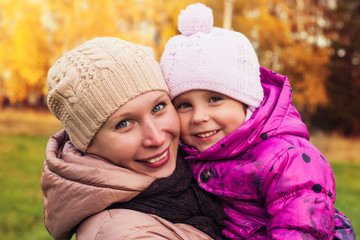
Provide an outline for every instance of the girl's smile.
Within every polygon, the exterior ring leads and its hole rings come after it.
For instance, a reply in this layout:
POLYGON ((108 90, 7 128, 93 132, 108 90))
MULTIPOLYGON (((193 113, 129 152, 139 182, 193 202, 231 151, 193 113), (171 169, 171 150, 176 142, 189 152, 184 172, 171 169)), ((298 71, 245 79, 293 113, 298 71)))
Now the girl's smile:
POLYGON ((207 138, 212 136, 216 134, 217 133, 219 132, 215 130, 215 131, 204 132, 202 133, 195 134, 197 137, 202 138, 207 138))

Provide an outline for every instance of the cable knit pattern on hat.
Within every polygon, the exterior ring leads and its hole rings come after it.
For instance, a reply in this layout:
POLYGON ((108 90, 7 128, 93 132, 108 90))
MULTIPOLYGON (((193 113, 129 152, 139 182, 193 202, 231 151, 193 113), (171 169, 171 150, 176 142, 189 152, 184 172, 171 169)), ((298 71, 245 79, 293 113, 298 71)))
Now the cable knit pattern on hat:
POLYGON ((47 104, 49 108, 52 112, 63 124, 70 137, 71 142, 79 149, 85 152, 96 133, 102 125, 113 112, 128 101, 139 95, 149 91, 160 90, 169 92, 161 73, 159 65, 154 58, 152 49, 147 47, 124 41, 120 39, 108 37, 103 38, 95 38, 88 41, 67 53, 61 58, 49 69, 47 82, 48 94, 47 104))
POLYGON ((251 113, 259 106, 263 99, 263 91, 260 81, 260 67, 255 51, 250 42, 243 34, 234 31, 213 27, 213 17, 211 9, 200 3, 189 5, 186 9, 182 11, 178 18, 178 25, 179 31, 183 34, 172 37, 167 43, 160 62, 161 69, 169 88, 171 100, 185 91, 198 90, 207 90, 221 93, 241 102, 247 105, 251 113))

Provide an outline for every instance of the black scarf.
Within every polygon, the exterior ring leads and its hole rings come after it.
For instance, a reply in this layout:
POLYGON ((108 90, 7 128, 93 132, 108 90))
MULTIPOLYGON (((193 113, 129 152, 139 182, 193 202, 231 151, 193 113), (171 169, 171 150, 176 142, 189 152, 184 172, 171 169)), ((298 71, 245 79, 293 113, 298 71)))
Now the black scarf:
POLYGON ((215 196, 206 192, 197 185, 196 181, 192 178, 192 174, 185 161, 183 152, 179 151, 176 168, 173 174, 166 178, 161 178, 156 180, 136 197, 129 202, 121 203, 117 203, 109 208, 125 208, 156 215, 161 217, 173 223, 183 223, 188 224, 204 232, 214 239, 223 239, 221 231, 224 226, 223 221, 225 217, 221 203, 215 196))

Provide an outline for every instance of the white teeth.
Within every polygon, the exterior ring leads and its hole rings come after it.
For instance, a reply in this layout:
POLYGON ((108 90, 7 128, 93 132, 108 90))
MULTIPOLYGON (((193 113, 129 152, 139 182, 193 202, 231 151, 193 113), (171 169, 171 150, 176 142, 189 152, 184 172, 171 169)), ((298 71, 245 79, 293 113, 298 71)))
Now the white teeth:
POLYGON ((218 131, 212 131, 210 132, 198 134, 195 135, 199 137, 202 138, 208 137, 213 135, 218 131))
POLYGON ((166 152, 161 155, 161 156, 154 158, 150 160, 145 161, 145 162, 150 163, 154 163, 161 160, 166 156, 167 152, 166 150, 166 152))

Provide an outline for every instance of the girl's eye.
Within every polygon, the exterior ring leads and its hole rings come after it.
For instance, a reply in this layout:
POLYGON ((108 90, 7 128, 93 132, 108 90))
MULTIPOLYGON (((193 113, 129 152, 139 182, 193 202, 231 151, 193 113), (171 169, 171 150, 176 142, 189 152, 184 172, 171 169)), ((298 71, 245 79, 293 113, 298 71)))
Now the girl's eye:
POLYGON ((165 103, 159 103, 161 104, 157 104, 153 109, 152 112, 155 113, 160 111, 165 107, 165 103))
POLYGON ((124 121, 120 121, 116 126, 116 129, 124 128, 130 125, 132 123, 128 120, 122 120, 124 121))
POLYGON ((183 109, 191 107, 191 104, 189 103, 180 103, 182 104, 178 104, 176 108, 177 109, 183 109))
POLYGON ((210 97, 209 102, 216 102, 222 100, 222 98, 218 96, 212 96, 214 97, 210 97))

